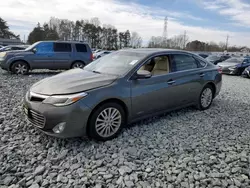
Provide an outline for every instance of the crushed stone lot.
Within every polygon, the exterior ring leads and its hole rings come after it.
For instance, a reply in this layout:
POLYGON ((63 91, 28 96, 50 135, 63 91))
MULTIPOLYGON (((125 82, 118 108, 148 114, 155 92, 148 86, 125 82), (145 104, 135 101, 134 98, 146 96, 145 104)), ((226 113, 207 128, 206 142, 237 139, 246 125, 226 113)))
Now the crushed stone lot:
POLYGON ((16 76, 0 70, 0 187, 30 187, 34 188, 43 187, 47 188, 60 187, 94 187, 98 188, 105 187, 109 188, 116 187, 165 187, 169 188, 178 187, 190 188, 195 187, 250 187, 250 79, 233 76, 223 76, 223 86, 220 94, 215 100, 210 109, 205 111, 199 111, 191 107, 139 122, 124 130, 118 138, 103 143, 76 138, 70 139, 58 139, 47 136, 37 130, 25 120, 22 110, 22 98, 32 84, 41 79, 56 74, 48 71, 44 72, 35 71, 28 76, 16 76))

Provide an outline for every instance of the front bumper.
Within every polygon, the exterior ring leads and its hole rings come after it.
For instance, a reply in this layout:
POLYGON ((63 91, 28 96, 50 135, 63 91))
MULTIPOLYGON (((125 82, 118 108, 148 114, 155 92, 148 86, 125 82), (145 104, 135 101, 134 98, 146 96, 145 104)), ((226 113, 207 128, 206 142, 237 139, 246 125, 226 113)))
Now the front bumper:
POLYGON ((8 68, 6 64, 4 59, 0 59, 0 67, 4 70, 8 70, 8 68))
POLYGON ((224 74, 237 75, 238 74, 238 70, 236 67, 236 69, 222 68, 222 73, 224 74))
POLYGON ((28 120, 37 128, 46 134, 52 136, 60 138, 66 138, 86 136, 88 119, 91 112, 91 109, 84 104, 81 100, 73 104, 67 106, 59 107, 54 106, 49 104, 45 104, 41 102, 30 101, 26 94, 24 101, 24 108, 25 114, 28 120), (65 123, 65 129, 60 133, 55 133, 52 129, 56 126, 61 123, 65 123))

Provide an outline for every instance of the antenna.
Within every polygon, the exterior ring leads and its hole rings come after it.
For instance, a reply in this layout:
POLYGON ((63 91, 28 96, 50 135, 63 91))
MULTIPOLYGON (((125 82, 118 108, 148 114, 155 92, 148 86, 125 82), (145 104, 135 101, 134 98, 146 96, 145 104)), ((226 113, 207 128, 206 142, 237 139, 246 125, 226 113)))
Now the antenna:
POLYGON ((166 47, 167 45, 168 30, 168 17, 166 16, 164 20, 164 24, 163 35, 163 47, 166 47))

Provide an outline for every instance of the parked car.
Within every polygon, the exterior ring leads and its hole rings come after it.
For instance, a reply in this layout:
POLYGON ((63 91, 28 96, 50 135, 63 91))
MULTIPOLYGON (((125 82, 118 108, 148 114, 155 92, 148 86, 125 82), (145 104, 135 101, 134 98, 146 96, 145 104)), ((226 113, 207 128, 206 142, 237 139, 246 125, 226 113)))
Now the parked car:
POLYGON ((97 59, 102 57, 106 55, 111 53, 111 51, 102 51, 94 54, 94 58, 97 59))
POLYGON ((22 51, 11 51, 3 53, 0 53, 0 67, 5 70, 10 71, 16 74, 28 74, 29 70, 38 69, 50 69, 52 70, 61 69, 82 68, 93 60, 93 55, 91 50, 88 44, 79 42, 52 41, 41 41, 43 42, 38 42, 34 44, 22 51))
POLYGON ((202 53, 201 53, 197 54, 203 58, 206 58, 210 55, 202 53))
POLYGON ((250 66, 249 66, 247 67, 246 67, 242 74, 243 78, 244 77, 250 78, 250 66))
POLYGON ((250 59, 250 56, 246 55, 248 56, 244 56, 244 58, 250 59))
POLYGON ((225 61, 218 64, 218 66, 222 68, 222 73, 227 74, 237 75, 241 75, 243 71, 244 71, 246 67, 250 66, 250 59, 245 58, 241 57, 236 58, 234 57, 231 58, 225 61))
POLYGON ((211 55, 209 56, 205 59, 212 63, 216 65, 221 62, 226 60, 230 58, 230 56, 226 55, 216 56, 218 55, 211 55))
POLYGON ((99 49, 96 49, 94 52, 94 53, 98 53, 104 50, 99 49))
POLYGON ((19 50, 23 50, 27 48, 24 46, 9 46, 11 45, 0 48, 0 52, 11 51, 19 50))
POLYGON ((98 59, 89 64, 83 69, 76 69, 70 70, 40 81, 32 86, 28 91, 24 100, 24 111, 27 116, 29 121, 40 130, 49 135, 62 138, 71 137, 88 136, 97 140, 108 140, 113 138, 118 135, 122 128, 127 124, 150 116, 154 116, 169 111, 179 109, 185 107, 194 105, 201 110, 205 110, 209 108, 214 98, 219 94, 221 87, 222 76, 219 68, 197 55, 188 52, 182 51, 158 49, 128 49, 114 52, 109 55, 98 59))

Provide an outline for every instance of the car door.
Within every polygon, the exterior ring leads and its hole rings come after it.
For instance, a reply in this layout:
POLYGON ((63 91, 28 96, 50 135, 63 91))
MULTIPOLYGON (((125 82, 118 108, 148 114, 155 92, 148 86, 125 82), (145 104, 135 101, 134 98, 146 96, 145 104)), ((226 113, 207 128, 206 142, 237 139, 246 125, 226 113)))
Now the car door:
POLYGON ((53 56, 54 58, 53 42, 40 42, 42 43, 38 43, 33 49, 33 54, 28 55, 27 57, 30 63, 31 67, 31 68, 36 69, 51 69, 53 66, 54 63, 53 56))
MULTIPOLYGON (((167 59, 166 63, 168 63, 167 68, 163 70, 157 69, 159 70, 151 70, 151 72, 157 72, 157 74, 153 74, 151 78, 130 80, 131 84, 131 98, 132 112, 132 116, 136 117, 145 115, 170 108, 175 101, 173 101, 174 97, 174 92, 171 79, 172 75, 169 74, 170 70, 169 62, 167 59)), ((152 59, 160 56, 156 56, 149 59, 144 63, 142 65, 139 70, 145 67, 149 65, 146 65, 153 60, 152 59)), ((169 59, 168 54, 165 54, 160 57, 163 57, 169 59)))
POLYGON ((72 48, 71 43, 55 42, 54 45, 55 56, 54 57, 54 68, 57 69, 66 69, 70 68, 71 60, 72 48))
POLYGON ((175 53, 170 55, 171 69, 172 70, 171 77, 172 81, 174 82, 172 86, 174 91, 174 99, 172 99, 176 102, 174 103, 175 107, 183 106, 191 104, 195 102, 196 102, 197 98, 201 92, 204 81, 204 79, 203 79, 206 75, 206 73, 199 63, 192 55, 181 53, 175 53))

